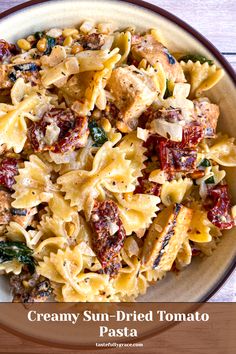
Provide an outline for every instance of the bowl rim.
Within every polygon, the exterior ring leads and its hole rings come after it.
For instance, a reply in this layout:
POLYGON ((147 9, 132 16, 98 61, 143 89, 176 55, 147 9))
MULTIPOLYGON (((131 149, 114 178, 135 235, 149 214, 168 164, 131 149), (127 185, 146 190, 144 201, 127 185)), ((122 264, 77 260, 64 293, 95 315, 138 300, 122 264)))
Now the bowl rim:
MULTIPOLYGON (((190 25, 178 17, 158 6, 147 2, 142 0, 110 0, 110 2, 115 2, 126 3, 131 4, 138 7, 146 9, 163 17, 172 22, 184 30, 189 34, 196 39, 207 49, 208 49, 219 62, 227 73, 236 86, 236 74, 233 68, 227 60, 213 44, 203 35, 195 29, 190 25)), ((234 258, 231 263, 222 276, 215 284, 205 295, 198 303, 200 304, 205 302, 209 300, 223 285, 232 274, 236 267, 236 259, 234 258)), ((44 3, 50 2, 54 2, 54 0, 29 0, 29 1, 19 4, 4 11, 0 15, 0 20, 9 16, 19 11, 44 3)), ((37 339, 14 330, 8 327, 1 324, 1 327, 15 335, 21 336, 28 340, 30 340, 37 343, 44 344, 51 346, 58 347, 57 343, 47 342, 43 340, 38 341, 37 339)), ((96 350, 100 350, 97 348, 87 346, 67 345, 65 346, 60 344, 61 347, 68 348, 88 349, 89 350, 93 349, 96 350)), ((142 336, 137 340, 143 340, 154 336, 162 332, 157 333, 154 329, 152 332, 142 336)))

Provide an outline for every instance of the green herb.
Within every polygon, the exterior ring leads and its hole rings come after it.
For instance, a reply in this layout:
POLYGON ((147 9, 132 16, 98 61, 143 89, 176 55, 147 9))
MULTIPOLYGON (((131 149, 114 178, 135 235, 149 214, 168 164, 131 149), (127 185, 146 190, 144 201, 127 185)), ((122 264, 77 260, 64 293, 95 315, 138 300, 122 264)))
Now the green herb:
POLYGON ((166 80, 166 88, 164 96, 164 99, 168 99, 167 98, 172 96, 172 92, 171 94, 169 87, 169 82, 167 78, 166 80))
POLYGON ((13 208, 13 206, 10 210, 10 211, 12 215, 25 216, 27 215, 27 209, 23 209, 13 208))
POLYGON ((27 64, 22 64, 14 65, 14 70, 19 71, 23 71, 23 72, 27 71, 32 72, 39 70, 40 67, 34 63, 25 63, 27 64))
POLYGON ((16 73, 15 72, 11 72, 8 76, 11 81, 14 82, 17 80, 16 73))
POLYGON ((106 134, 103 128, 97 125, 96 121, 92 120, 93 121, 90 121, 88 125, 89 127, 90 133, 94 142, 96 143, 93 145, 98 147, 103 145, 108 139, 106 134))
POLYGON ((45 52, 44 53, 45 55, 49 55, 51 53, 52 49, 56 44, 56 39, 52 37, 48 36, 46 36, 47 42, 47 48, 45 52))
POLYGON ((199 62, 202 64, 204 64, 206 61, 210 66, 214 64, 214 61, 206 58, 205 56, 198 54, 188 54, 190 55, 186 55, 180 58, 179 61, 189 62, 188 61, 190 60, 194 62, 200 61, 199 62))
POLYGON ((215 182, 214 177, 212 176, 210 177, 206 180, 205 181, 206 184, 214 184, 215 182))
POLYGON ((175 58, 169 53, 166 53, 168 60, 171 65, 174 65, 176 62, 175 58))
POLYGON ((209 160, 205 158, 204 158, 199 165, 199 166, 203 167, 207 167, 211 166, 211 164, 209 160))
POLYGON ((38 31, 39 32, 35 32, 34 36, 36 40, 38 40, 44 37, 44 32, 38 31))
POLYGON ((167 48, 164 48, 164 51, 167 57, 168 61, 171 65, 174 65, 176 62, 175 58, 170 54, 167 48))
POLYGON ((27 247, 24 243, 16 241, 1 241, 0 244, 0 264, 5 262, 14 260, 14 259, 28 266, 30 272, 33 273, 35 269, 35 266, 34 259, 32 256, 32 250, 27 247))

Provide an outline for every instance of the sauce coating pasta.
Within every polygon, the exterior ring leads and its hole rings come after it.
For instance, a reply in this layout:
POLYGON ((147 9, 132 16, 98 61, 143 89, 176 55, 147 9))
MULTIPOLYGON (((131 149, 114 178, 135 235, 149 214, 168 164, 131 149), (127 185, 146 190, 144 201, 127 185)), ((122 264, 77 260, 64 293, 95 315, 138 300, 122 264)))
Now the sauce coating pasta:
POLYGON ((9 275, 14 301, 22 302, 53 301, 67 302, 112 301, 132 301, 147 291, 148 286, 161 280, 168 271, 184 268, 190 264, 193 257, 211 254, 222 234, 222 230, 234 227, 235 221, 224 167, 236 167, 236 147, 232 138, 217 132, 217 123, 221 108, 207 97, 207 92, 220 80, 224 73, 212 60, 195 53, 183 53, 176 58, 169 48, 163 45, 155 28, 141 33, 128 29, 117 30, 112 23, 91 23, 86 21, 76 28, 42 30, 17 41, 16 45, 0 39, 0 273, 9 275))

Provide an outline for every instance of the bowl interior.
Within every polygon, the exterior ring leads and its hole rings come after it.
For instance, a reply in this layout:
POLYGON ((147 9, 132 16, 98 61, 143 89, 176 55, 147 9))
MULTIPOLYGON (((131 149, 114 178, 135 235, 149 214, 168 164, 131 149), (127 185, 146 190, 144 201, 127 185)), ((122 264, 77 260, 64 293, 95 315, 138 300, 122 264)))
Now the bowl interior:
MULTIPOLYGON (((1 36, 8 40, 12 41, 41 29, 45 29, 54 27, 73 26, 78 25, 84 19, 91 18, 97 21, 114 21, 120 29, 134 24, 140 30, 156 27, 162 31, 168 47, 171 51, 198 52, 216 60, 217 65, 222 66, 208 49, 192 35, 168 19, 147 9, 124 2, 116 1, 105 1, 82 0, 78 1, 50 1, 26 8, 1 20, 0 27, 1 36)), ((211 257, 196 260, 177 276, 170 274, 156 285, 149 288, 146 295, 140 297, 138 301, 162 301, 166 302, 177 301, 200 301, 211 291, 222 278, 232 264, 235 254, 235 230, 231 230, 224 233, 224 238, 211 257)), ((234 102, 236 102, 236 94, 233 81, 226 72, 224 78, 209 93, 209 97, 216 103, 220 105, 221 113, 219 129, 231 135, 236 131, 236 122, 234 110, 234 102)), ((4 278, 0 276, 0 301, 10 301, 8 286, 4 278)), ((232 194, 234 203, 236 203, 236 187, 235 170, 230 169, 228 176, 228 181, 232 194)))

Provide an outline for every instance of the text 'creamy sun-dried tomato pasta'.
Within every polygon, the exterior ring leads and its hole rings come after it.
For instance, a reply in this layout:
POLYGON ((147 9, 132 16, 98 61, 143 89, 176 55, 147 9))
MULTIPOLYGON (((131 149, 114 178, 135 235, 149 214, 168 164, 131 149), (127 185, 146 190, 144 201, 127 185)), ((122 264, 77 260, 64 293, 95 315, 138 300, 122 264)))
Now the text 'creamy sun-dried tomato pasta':
POLYGON ((155 28, 139 34, 133 27, 119 30, 112 24, 85 21, 79 28, 55 28, 33 34, 18 40, 16 45, 0 39, 0 273, 9 275, 14 301, 27 302, 54 300, 62 302, 107 301, 132 301, 147 291, 148 286, 157 282, 169 271, 179 270, 190 264, 193 257, 211 254, 219 241, 223 230, 234 227, 236 210, 231 204, 224 167, 236 167, 236 148, 233 138, 215 131, 221 108, 207 97, 208 91, 220 80, 224 73, 214 62, 199 54, 183 53, 174 54, 163 45, 160 33, 155 28))

